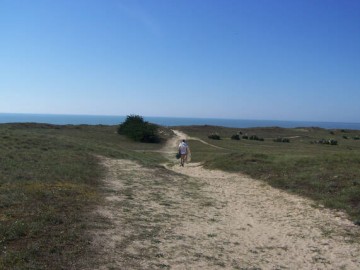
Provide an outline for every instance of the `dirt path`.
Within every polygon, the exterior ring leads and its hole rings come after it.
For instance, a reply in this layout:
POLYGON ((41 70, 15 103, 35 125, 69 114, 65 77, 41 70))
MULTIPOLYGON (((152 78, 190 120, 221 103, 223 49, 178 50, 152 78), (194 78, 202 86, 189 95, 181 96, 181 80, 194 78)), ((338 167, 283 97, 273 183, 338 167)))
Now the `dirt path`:
POLYGON ((146 168, 132 161, 101 158, 104 165, 108 170, 104 191, 106 202, 98 209, 97 214, 101 218, 94 224, 90 233, 94 236, 92 245, 98 254, 95 261, 90 269, 360 269, 360 261, 359 228, 348 221, 343 213, 313 207, 313 202, 272 188, 261 182, 242 175, 206 170, 198 164, 187 164, 184 168, 179 166, 171 153, 175 153, 179 139, 188 137, 176 131, 178 137, 168 142, 163 150, 170 160, 166 167, 146 168))
POLYGON ((173 130, 177 137, 176 137, 168 142, 167 146, 174 146, 176 149, 176 146, 178 145, 179 140, 183 139, 190 140, 196 140, 201 142, 202 143, 218 149, 225 149, 227 148, 220 147, 209 143, 205 141, 195 137, 191 137, 186 134, 182 132, 177 130, 173 130), (176 142, 178 144, 176 145, 176 142), (175 141, 175 145, 174 144, 175 141))

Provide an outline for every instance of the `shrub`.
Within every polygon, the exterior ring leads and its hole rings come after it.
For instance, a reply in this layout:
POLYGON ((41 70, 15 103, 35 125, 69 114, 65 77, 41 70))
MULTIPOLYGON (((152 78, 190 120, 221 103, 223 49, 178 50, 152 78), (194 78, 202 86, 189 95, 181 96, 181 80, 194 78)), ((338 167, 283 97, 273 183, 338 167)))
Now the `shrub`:
POLYGON ((157 134, 158 126, 144 121, 142 116, 136 115, 129 115, 123 123, 119 125, 118 129, 118 133, 136 141, 144 142, 149 143, 156 143, 160 142, 160 138, 157 134))
POLYGON ((360 137, 358 136, 356 136, 352 139, 356 140, 360 140, 360 137))
POLYGON ((336 133, 333 131, 328 132, 332 135, 334 135, 336 133))
POLYGON ((333 145, 337 145, 338 143, 336 140, 332 139, 331 138, 328 142, 328 144, 333 145))
POLYGON ((249 140, 255 140, 260 141, 264 141, 264 139, 262 138, 260 138, 256 135, 251 135, 249 138, 249 140))
POLYGON ((343 136, 344 139, 348 139, 348 136, 344 135, 343 136))
POLYGON ((240 138, 239 134, 235 134, 231 136, 231 139, 234 140, 240 140, 240 138))
POLYGON ((336 145, 339 143, 335 140, 333 139, 320 139, 322 140, 312 142, 312 143, 321 144, 336 145))
POLYGON ((264 141, 264 139, 262 138, 260 138, 256 135, 247 136, 249 135, 243 135, 242 138, 244 139, 251 140, 264 141))
POLYGON ((210 139, 216 140, 220 140, 221 138, 218 134, 214 133, 212 134, 211 134, 207 137, 210 139))
POLYGON ((251 135, 249 138, 249 140, 258 140, 258 136, 254 135, 251 135))
POLYGON ((279 137, 279 138, 274 139, 274 142, 277 142, 290 143, 290 139, 286 138, 279 137))

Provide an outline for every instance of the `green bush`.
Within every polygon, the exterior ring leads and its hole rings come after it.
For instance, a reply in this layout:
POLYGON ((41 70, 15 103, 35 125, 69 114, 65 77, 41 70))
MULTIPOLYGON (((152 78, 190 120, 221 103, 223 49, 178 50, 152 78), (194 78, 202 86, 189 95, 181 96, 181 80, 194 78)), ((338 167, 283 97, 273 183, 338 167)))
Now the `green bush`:
POLYGON ((360 140, 360 137, 358 136, 356 136, 352 139, 356 140, 360 140))
POLYGON ((239 134, 235 134, 231 136, 231 139, 234 140, 240 140, 240 138, 239 134))
POLYGON ((331 138, 328 142, 328 144, 333 145, 337 145, 338 143, 336 140, 332 139, 331 138))
POLYGON ((274 142, 277 142, 290 143, 290 139, 286 138, 279 137, 279 138, 274 139, 274 142))
POLYGON ((338 145, 338 144, 337 140, 331 139, 321 139, 321 140, 313 142, 313 143, 320 144, 336 145, 338 145))
POLYGON ((158 127, 157 125, 149 123, 144 121, 142 116, 136 115, 129 115, 123 123, 119 125, 118 129, 118 133, 136 141, 144 142, 149 143, 156 143, 160 142, 160 138, 157 133, 158 127))
POLYGON ((249 137, 249 140, 264 141, 264 139, 257 136, 257 135, 253 135, 249 137))
POLYGON ((207 137, 210 139, 216 140, 220 140, 221 139, 220 135, 219 135, 215 133, 211 134, 207 137))
POLYGON ((264 140, 263 138, 259 138, 257 135, 253 135, 249 136, 246 134, 241 137, 244 139, 249 140, 264 141, 264 140))

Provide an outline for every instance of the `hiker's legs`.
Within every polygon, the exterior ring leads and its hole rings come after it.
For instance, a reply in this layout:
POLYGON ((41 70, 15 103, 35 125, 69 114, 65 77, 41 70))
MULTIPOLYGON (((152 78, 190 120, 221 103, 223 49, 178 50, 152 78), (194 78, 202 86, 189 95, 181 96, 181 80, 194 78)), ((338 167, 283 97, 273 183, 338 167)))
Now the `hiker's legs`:
POLYGON ((186 154, 181 154, 181 164, 179 165, 184 166, 184 163, 186 159, 186 154))

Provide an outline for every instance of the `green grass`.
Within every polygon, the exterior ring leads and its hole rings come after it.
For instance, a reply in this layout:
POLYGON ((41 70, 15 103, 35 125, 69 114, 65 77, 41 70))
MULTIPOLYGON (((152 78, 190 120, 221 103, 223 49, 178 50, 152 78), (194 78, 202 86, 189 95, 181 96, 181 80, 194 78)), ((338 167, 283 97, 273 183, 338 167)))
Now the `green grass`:
POLYGON ((272 128, 261 128, 239 129, 205 126, 178 127, 179 129, 193 137, 197 137, 214 145, 225 149, 218 149, 207 146, 197 141, 190 141, 192 152, 192 162, 203 162, 206 168, 217 169, 234 172, 241 172, 265 181, 275 187, 311 198, 330 208, 341 209, 346 211, 354 221, 360 220, 360 144, 358 140, 348 139, 343 138, 344 134, 350 138, 358 136, 360 131, 345 130, 347 131, 333 130, 330 134, 330 130, 315 128, 298 128, 294 129, 272 128), (244 134, 255 135, 266 139, 262 142, 246 140, 235 141, 230 139, 232 135, 240 131, 244 134), (335 146, 329 145, 313 144, 313 142, 323 138, 337 140, 339 144, 335 146), (277 143, 272 140, 278 137, 290 138, 290 143, 277 143), (215 132, 223 139, 219 141, 207 139, 208 135, 215 132))
MULTIPOLYGON (((73 125, 63 126, 27 123, 29 124, 0 124, 0 269, 73 269, 83 256, 89 256, 89 244, 85 232, 87 228, 86 214, 102 201, 99 179, 104 175, 104 168, 99 164, 98 155, 135 160, 145 165, 152 165, 166 162, 163 156, 155 151, 161 148, 163 144, 152 144, 136 143, 116 133, 117 126, 101 126, 73 125)), ((193 162, 204 162, 205 167, 244 173, 267 182, 276 187, 312 198, 328 207, 346 210, 353 220, 360 220, 360 140, 350 139, 360 135, 359 131, 343 131, 335 130, 332 135, 328 130, 314 128, 298 129, 265 128, 257 129, 241 129, 242 134, 257 135, 266 141, 230 140, 231 136, 241 130, 207 126, 178 128, 187 133, 224 149, 217 149, 196 141, 190 141, 193 162), (337 140, 340 144, 336 146, 313 144, 309 143, 323 138, 337 140), (277 137, 290 138, 290 143, 276 143, 272 140, 277 137), (208 135, 216 132, 221 136, 221 140, 208 140, 208 135)), ((200 205, 205 208, 213 206, 211 200, 201 200, 200 205)), ((173 207, 173 201, 160 198, 164 207, 173 207)), ((125 190, 129 204, 133 196, 133 190, 125 190)), ((184 193, 196 188, 183 183, 184 193)), ((163 128, 163 137, 170 137, 172 133, 163 128)))
POLYGON ((151 145, 134 143, 116 133, 116 126, 60 126, 41 124, 2 124, 0 128, 0 269, 69 269, 77 263, 88 247, 88 241, 84 233, 86 226, 86 212, 91 211, 93 206, 100 203, 102 199, 99 193, 99 180, 104 172, 96 156, 101 155, 111 157, 133 159, 141 162, 146 165, 163 162, 163 158, 160 154, 134 151, 139 149, 152 150, 160 149, 161 145, 151 145))

